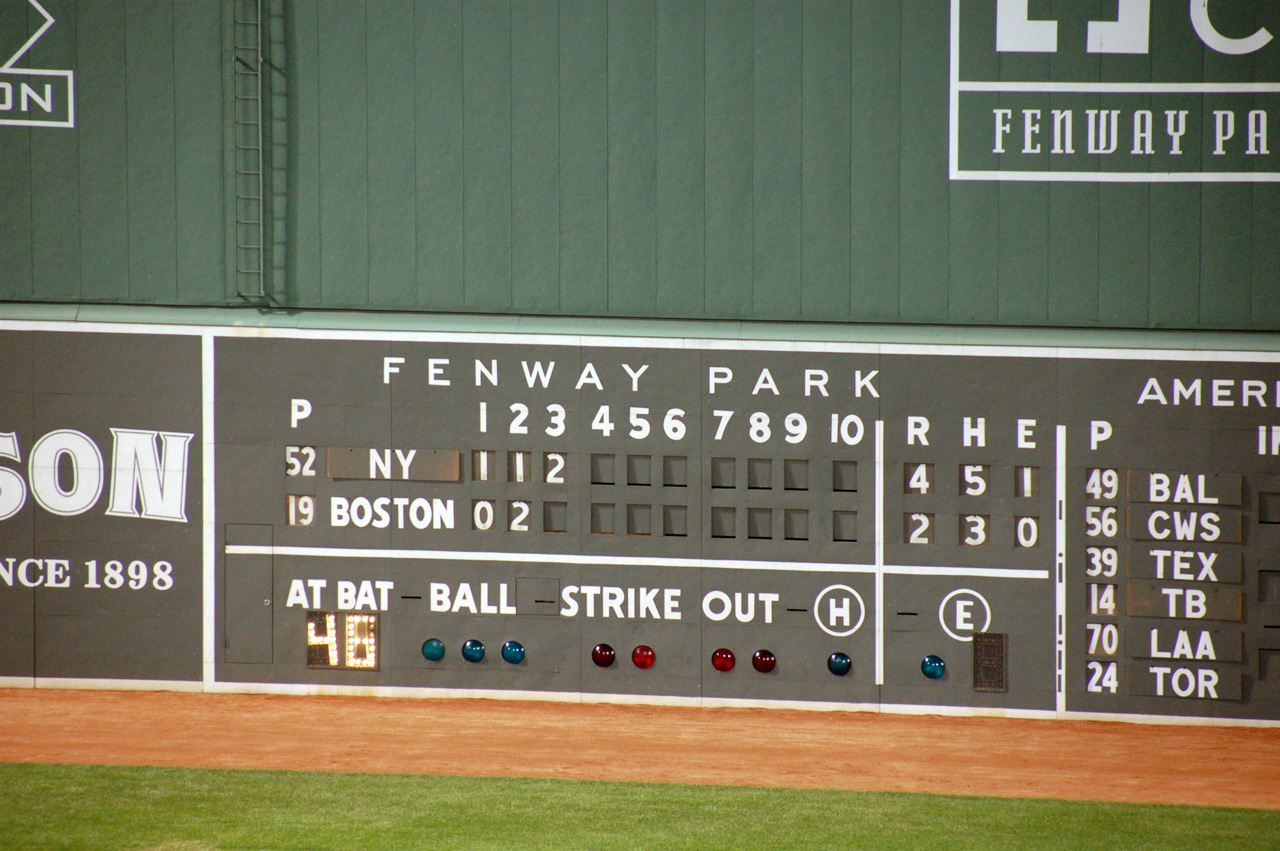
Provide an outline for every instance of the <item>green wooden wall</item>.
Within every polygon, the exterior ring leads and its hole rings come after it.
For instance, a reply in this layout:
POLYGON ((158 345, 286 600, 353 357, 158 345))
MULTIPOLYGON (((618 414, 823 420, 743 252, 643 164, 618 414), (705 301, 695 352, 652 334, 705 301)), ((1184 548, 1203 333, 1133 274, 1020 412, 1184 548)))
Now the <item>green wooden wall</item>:
MULTIPOLYGON (((157 304, 218 303, 225 301, 222 106, 221 8, 215 3, 157 0, 41 0, 56 23, 17 65, 21 67, 75 71, 75 129, 0 126, 0 299, 70 302, 93 301, 157 304)), ((0 5, 0 65, 44 22, 32 6, 11 0, 0 5)))
MULTIPOLYGON (((292 307, 596 316, 1089 327, 1280 329, 1280 183, 1150 184, 954 181, 948 180, 949 1, 933 0, 299 0, 273 4, 276 224, 281 259, 269 283, 275 303, 292 307)), ((49 1, 58 22, 23 64, 76 70, 77 127, 73 130, 0 127, 0 299, 188 304, 240 304, 227 246, 235 222, 226 196, 231 3, 166 0, 49 1)), ((992 55, 993 75, 1048 72, 1053 79, 1096 79, 1110 68, 1182 62, 1212 80, 1212 55, 1140 57, 992 55)), ((1279 47, 1252 60, 1256 80, 1280 81, 1279 47)), ((14 1, 0 5, 0 33, 8 34, 34 15, 14 1)), ((1105 16, 1105 0, 1042 0, 1043 14, 1084 3, 1105 16)), ((1184 3, 1156 3, 1155 29, 1187 12, 1184 3)))

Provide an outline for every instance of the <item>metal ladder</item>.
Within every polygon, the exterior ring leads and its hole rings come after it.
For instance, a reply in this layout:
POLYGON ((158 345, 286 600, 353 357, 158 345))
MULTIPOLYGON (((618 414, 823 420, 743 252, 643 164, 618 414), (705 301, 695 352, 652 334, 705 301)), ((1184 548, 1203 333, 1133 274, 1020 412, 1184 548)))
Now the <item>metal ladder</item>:
POLYGON ((233 120, 235 219, 235 263, 237 296, 252 301, 264 301, 267 297, 265 257, 263 130, 263 24, 261 0, 235 0, 233 14, 233 120))

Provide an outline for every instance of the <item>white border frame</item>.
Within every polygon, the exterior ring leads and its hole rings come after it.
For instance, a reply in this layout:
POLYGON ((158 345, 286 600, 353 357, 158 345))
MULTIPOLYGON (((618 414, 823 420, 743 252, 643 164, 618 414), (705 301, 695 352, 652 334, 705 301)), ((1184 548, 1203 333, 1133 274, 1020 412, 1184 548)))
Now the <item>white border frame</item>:
POLYGON ((962 170, 959 165, 959 117, 961 92, 987 92, 1168 93, 1206 94, 1221 93, 1280 93, 1280 83, 1053 83, 966 81, 960 75, 960 0, 951 0, 950 36, 949 123, 949 180, 1033 182, 1142 183, 1280 183, 1280 166, 1273 172, 1150 172, 962 170))
POLYGON ((48 70, 39 70, 20 68, 6 68, 0 68, 0 81, 4 81, 5 77, 11 75, 46 77, 66 77, 68 110, 67 120, 61 121, 20 120, 16 119, 0 118, 0 126, 15 126, 57 128, 75 128, 75 98, 74 71, 48 70))
MULTIPOLYGON (((200 337, 201 344, 203 457, 202 572, 202 679, 189 681, 18 677, 0 677, 0 687, 147 690, 222 693, 518 700, 675 706, 790 709, 968 717, 1000 717, 1054 720, 1087 720, 1191 726, 1280 727, 1280 719, 1247 719, 1191 715, 1149 715, 1071 711, 1065 710, 1065 492, 1065 425, 1056 425, 1055 568, 1019 570, 883 564, 883 420, 876 419, 875 563, 870 565, 791 563, 688 559, 635 559, 583 556, 575 558, 592 563, 663 563, 694 568, 801 569, 820 572, 872 573, 876 578, 876 685, 883 684, 883 576, 891 573, 1038 579, 1055 582, 1055 710, 877 703, 718 698, 486 689, 227 682, 216 680, 216 559, 215 496, 214 341, 220 337, 366 341, 482 343, 504 345, 567 345, 587 347, 818 352, 861 354, 1162 361, 1175 360, 1208 363, 1280 363, 1280 350, 1190 350, 1171 347, 1143 349, 1058 346, 829 342, 497 332, 338 330, 209 325, 178 325, 0 318, 0 330, 200 337)), ((273 554, 381 558, 523 558, 521 554, 428 551, 375 551, 323 548, 227 546, 226 552, 270 550, 273 554)))

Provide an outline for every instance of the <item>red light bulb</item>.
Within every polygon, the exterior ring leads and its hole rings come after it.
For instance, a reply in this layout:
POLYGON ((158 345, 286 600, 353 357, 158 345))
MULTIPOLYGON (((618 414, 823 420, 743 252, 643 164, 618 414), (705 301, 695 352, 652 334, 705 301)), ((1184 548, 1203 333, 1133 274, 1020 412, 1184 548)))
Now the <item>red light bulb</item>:
POLYGON ((760 649, 755 652, 752 658, 752 663, 755 670, 761 673, 769 673, 773 671, 776 665, 776 658, 774 653, 766 649, 760 649))
POLYGON ((593 663, 599 667, 604 668, 610 667, 614 663, 616 655, 615 650, 608 644, 601 643, 596 645, 593 649, 591 655, 593 663))
POLYGON ((656 655, 654 649, 646 645, 640 645, 634 649, 631 657, 634 665, 639 669, 646 670, 652 667, 656 660, 656 655))
POLYGON ((719 648, 712 654, 712 665, 717 671, 724 672, 730 671, 734 668, 736 660, 732 651, 726 648, 719 648))

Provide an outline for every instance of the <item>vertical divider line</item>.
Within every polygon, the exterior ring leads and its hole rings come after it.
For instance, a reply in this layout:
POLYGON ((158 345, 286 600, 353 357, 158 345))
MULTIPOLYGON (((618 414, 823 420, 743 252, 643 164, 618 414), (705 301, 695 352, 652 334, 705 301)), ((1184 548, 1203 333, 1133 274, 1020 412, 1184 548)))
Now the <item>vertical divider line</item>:
POLYGON ((203 639, 202 680, 204 689, 209 690, 216 680, 215 566, 216 558, 215 497, 216 492, 214 414, 214 334, 207 329, 201 336, 202 475, 202 520, 203 528, 202 551, 202 629, 203 639))
POLYGON ((875 426, 875 527, 874 531, 875 567, 875 684, 881 687, 884 683, 884 507, 884 420, 877 420, 875 426))
POLYGON ((1067 477, 1066 456, 1066 426, 1059 424, 1056 428, 1055 501, 1055 617, 1056 649, 1055 682, 1056 710, 1060 715, 1066 711, 1066 522, 1067 477))
POLYGON ((959 118, 959 98, 960 57, 959 47, 960 17, 959 0, 951 0, 950 21, 949 106, 950 110, 949 121, 949 176, 951 180, 959 179, 959 154, 958 150, 959 118))

